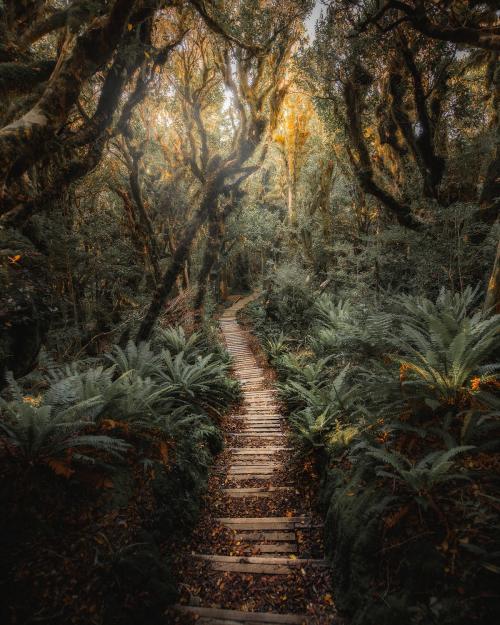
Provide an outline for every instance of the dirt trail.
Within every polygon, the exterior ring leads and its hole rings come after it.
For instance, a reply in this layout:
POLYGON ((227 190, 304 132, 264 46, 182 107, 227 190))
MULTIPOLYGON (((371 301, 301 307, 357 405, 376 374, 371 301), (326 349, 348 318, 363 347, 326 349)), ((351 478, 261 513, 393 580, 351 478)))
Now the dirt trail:
POLYGON ((239 300, 223 313, 220 323, 227 348, 234 360, 234 373, 241 383, 243 394, 242 408, 224 422, 226 448, 217 463, 210 482, 206 511, 196 531, 189 553, 181 567, 185 605, 177 606, 184 616, 179 622, 195 619, 199 625, 222 625, 329 624, 338 623, 330 594, 331 583, 329 566, 322 557, 321 524, 311 513, 308 498, 294 479, 285 418, 281 415, 275 392, 271 387, 249 346, 249 337, 236 320, 236 313, 259 295, 254 294, 239 300))

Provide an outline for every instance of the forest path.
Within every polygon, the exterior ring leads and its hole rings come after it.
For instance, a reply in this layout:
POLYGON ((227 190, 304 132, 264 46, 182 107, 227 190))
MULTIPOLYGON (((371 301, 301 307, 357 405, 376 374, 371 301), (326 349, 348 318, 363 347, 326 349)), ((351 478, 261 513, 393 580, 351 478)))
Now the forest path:
POLYGON ((243 390, 243 403, 236 414, 231 415, 224 423, 226 446, 214 469, 210 482, 205 515, 196 531, 185 565, 181 569, 186 605, 177 606, 184 616, 182 622, 194 620, 201 625, 221 625, 330 624, 337 622, 330 594, 331 582, 328 563, 322 558, 321 523, 312 516, 307 497, 294 481, 292 472, 291 448, 287 446, 286 424, 265 369, 259 366, 250 346, 251 337, 236 320, 236 313, 259 295, 253 294, 239 300, 223 313, 220 324, 227 348, 233 359, 234 374, 240 382, 243 390))

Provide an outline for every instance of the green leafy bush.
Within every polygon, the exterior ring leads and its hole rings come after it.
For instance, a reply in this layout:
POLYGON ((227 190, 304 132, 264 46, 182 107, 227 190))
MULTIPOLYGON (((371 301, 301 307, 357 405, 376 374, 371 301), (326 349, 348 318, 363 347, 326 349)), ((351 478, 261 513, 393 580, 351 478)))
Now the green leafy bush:
POLYGON ((326 542, 335 572, 336 605, 351 616, 352 625, 438 624, 443 625, 489 624, 499 618, 495 600, 500 564, 499 528, 495 477, 500 439, 498 387, 499 318, 475 310, 476 291, 467 288, 460 294, 442 291, 435 300, 404 295, 386 299, 384 308, 368 309, 322 295, 315 304, 309 341, 314 353, 284 354, 273 360, 281 379, 278 387, 289 408, 292 433, 300 457, 314 458, 321 474, 321 500, 326 512, 326 542))
POLYGON ((49 466, 59 473, 72 472, 67 463, 71 452, 71 462, 94 463, 99 452, 104 452, 107 457, 121 458, 131 446, 123 440, 102 434, 91 433, 89 420, 80 420, 75 418, 90 402, 79 403, 65 409, 59 410, 48 404, 38 406, 24 401, 15 400, 8 402, 0 398, 0 407, 3 417, 0 423, 0 436, 4 449, 12 459, 17 460, 28 468, 33 468, 43 465, 49 466))
POLYGON ((214 337, 197 334, 188 337, 181 328, 172 328, 151 342, 136 344, 130 341, 124 348, 116 346, 100 359, 61 366, 51 362, 35 376, 16 382, 12 378, 0 401, 0 454, 3 474, 9 475, 0 491, 4 513, 0 519, 2 532, 12 543, 23 544, 25 535, 36 527, 38 544, 42 550, 61 532, 61 542, 76 531, 73 524, 79 523, 82 541, 89 540, 98 560, 98 576, 103 578, 107 589, 105 601, 110 612, 110 622, 131 622, 135 619, 162 619, 166 604, 176 598, 176 581, 172 570, 160 552, 158 541, 186 531, 197 520, 213 456, 222 450, 223 440, 216 419, 238 395, 238 384, 228 377, 229 356, 219 347, 214 347, 214 337), (111 543, 103 530, 95 542, 95 528, 108 523, 109 509, 127 519, 131 515, 130 530, 114 534, 115 545, 111 543), (141 601, 125 614, 123 607, 131 591, 141 593, 141 601), (147 533, 147 542, 134 540, 147 533), (53 523, 54 508, 57 512, 58 522, 53 523))

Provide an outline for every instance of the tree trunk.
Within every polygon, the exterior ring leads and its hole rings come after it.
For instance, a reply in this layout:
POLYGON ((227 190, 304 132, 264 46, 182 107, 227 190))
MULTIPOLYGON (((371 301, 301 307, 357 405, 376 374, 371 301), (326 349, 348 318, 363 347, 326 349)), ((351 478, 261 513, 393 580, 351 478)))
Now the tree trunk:
POLYGON ((210 215, 209 220, 208 234, 201 268, 198 275, 197 283, 197 291, 194 302, 195 323, 199 324, 203 321, 204 303, 207 290, 209 276, 219 253, 221 241, 222 227, 222 216, 219 211, 213 210, 210 215))
POLYGON ((104 66, 111 56, 123 33, 134 4, 134 0, 116 0, 107 19, 101 27, 89 29, 79 37, 72 53, 63 63, 57 76, 50 81, 43 95, 31 110, 22 117, 0 130, 0 164, 3 179, 6 179, 13 164, 20 163, 18 175, 22 174, 29 166, 52 148, 56 135, 60 128, 67 120, 69 114, 78 99, 83 85, 95 72, 100 67, 104 66))
POLYGON ((289 173, 287 177, 288 179, 288 199, 287 203, 288 213, 288 223, 291 228, 296 228, 297 224, 296 198, 296 185, 292 175, 289 173))
POLYGON ((346 129, 353 148, 348 153, 355 173, 358 179, 360 186, 365 193, 372 195, 381 201, 384 206, 395 216, 399 224, 413 230, 419 230, 421 225, 412 215, 410 206, 400 201, 376 182, 370 154, 363 134, 362 121, 362 115, 366 105, 367 91, 371 80, 364 69, 356 64, 352 71, 352 78, 345 82, 343 94, 346 107, 346 129))
POLYGON ((207 189, 198 209, 188 226, 181 241, 177 246, 170 264, 154 294, 151 303, 141 324, 136 338, 138 342, 148 340, 155 324, 176 282, 177 278, 183 270, 194 240, 200 228, 205 222, 215 207, 217 199, 222 187, 223 173, 218 172, 207 185, 207 189))
POLYGON ((129 173, 129 182, 133 199, 139 215, 139 221, 150 264, 154 275, 155 284, 159 283, 161 279, 161 275, 159 259, 160 255, 153 226, 144 204, 139 176, 139 169, 140 153, 129 146, 131 158, 131 167, 129 173))
POLYGON ((493 268, 489 280, 483 309, 484 313, 489 312, 500 314, 500 239, 497 246, 497 248, 493 268))

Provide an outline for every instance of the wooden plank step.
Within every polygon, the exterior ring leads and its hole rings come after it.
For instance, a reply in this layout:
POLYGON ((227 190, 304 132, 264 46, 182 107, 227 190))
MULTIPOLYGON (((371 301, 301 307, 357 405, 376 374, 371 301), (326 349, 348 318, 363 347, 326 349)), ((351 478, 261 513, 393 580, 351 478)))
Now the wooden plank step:
MULTIPOLYGON (((259 498, 269 498, 273 496, 273 494, 268 492, 264 492, 258 493, 259 492, 252 494, 236 494, 234 493, 226 495, 233 498, 249 498, 249 497, 261 499, 259 498)), ((240 489, 224 489, 224 490, 227 494, 227 491, 232 490, 236 491, 240 489)))
POLYGON ((251 530, 292 530, 299 529, 303 527, 311 527, 311 523, 307 520, 300 519, 296 521, 286 517, 272 517, 268 518, 260 518, 228 519, 215 519, 220 523, 232 529, 239 531, 246 529, 251 530))
MULTIPOLYGON (((264 465, 275 466, 280 466, 283 464, 280 459, 270 454, 264 454, 254 454, 250 455, 246 454, 234 454, 231 460, 231 464, 233 465, 260 466, 264 465)), ((275 454, 278 452, 272 452, 275 454)))
POLYGON ((229 451, 231 451, 234 453, 243 454, 241 455, 247 454, 251 455, 255 453, 274 453, 278 451, 289 451, 293 449, 292 447, 280 446, 268 446, 264 447, 260 447, 256 448, 250 447, 231 447, 225 448, 229 451))
POLYGON ((277 415, 267 415, 263 414, 259 415, 251 415, 247 415, 247 419, 242 419, 241 421, 250 425, 259 425, 261 424, 273 426, 278 425, 285 425, 285 420, 281 418, 277 415))
POLYGON ((265 423, 285 423, 285 418, 281 416, 279 412, 269 412, 266 410, 259 411, 255 410, 250 411, 242 415, 242 421, 250 421, 248 422, 262 421, 265 423))
POLYGON ((254 466, 248 467, 244 466, 242 467, 231 467, 228 471, 228 475, 233 475, 242 474, 249 475, 272 474, 273 470, 273 467, 262 467, 254 466))
POLYGON ((221 562, 247 564, 285 565, 286 566, 292 564, 295 568, 306 565, 311 565, 323 567, 328 567, 329 565, 328 561, 323 559, 301 558, 274 557, 264 556, 238 556, 211 554, 198 554, 194 553, 193 557, 204 560, 214 562, 221 562))
MULTIPOLYGON (((240 432, 226 432, 226 434, 231 435, 233 435, 243 437, 249 437, 249 434, 245 432, 247 431, 244 431, 240 432)), ((274 438, 278 437, 283 438, 286 434, 284 430, 282 430, 275 434, 271 435, 270 438, 274 438)), ((263 433, 258 436, 265 437, 266 437, 266 433, 263 433)))
POLYGON ((257 459, 253 463, 247 459, 245 462, 236 463, 238 462, 234 463, 229 467, 229 470, 236 469, 247 469, 252 470, 258 467, 273 470, 271 469, 279 468, 283 466, 281 463, 268 463, 257 459))
POLYGON ((240 368, 236 373, 240 378, 245 379, 251 379, 253 378, 264 379, 263 371, 255 367, 251 369, 244 369, 240 368))
POLYGON ((286 419, 278 413, 265 410, 260 411, 251 410, 242 415, 242 420, 251 422, 260 421, 274 423, 284 423, 286 419))
POLYGON ((227 447, 226 450, 231 452, 236 455, 272 455, 277 453, 281 451, 290 451, 291 449, 284 446, 272 446, 254 447, 227 447))
POLYGON ((293 570, 311 566, 316 567, 329 567, 328 561, 313 559, 303 559, 288 557, 248 556, 236 556, 193 554, 193 558, 204 560, 210 562, 212 569, 227 572, 233 572, 250 573, 272 575, 288 575, 293 570))
POLYGON ((284 433, 281 428, 261 428, 247 427, 249 428, 244 428, 242 432, 250 436, 258 434, 268 434, 273 436, 278 435, 278 436, 284 433))
MULTIPOLYGON (((232 465, 227 471, 227 475, 233 476, 234 475, 260 475, 267 474, 271 475, 277 470, 283 468, 282 465, 270 466, 262 466, 255 464, 250 466, 246 465, 232 465)), ((215 473, 220 475, 224 475, 224 471, 215 471, 215 473)))
POLYGON ((310 517, 303 515, 289 517, 288 516, 284 517, 216 517, 216 521, 220 522, 234 524, 256 523, 260 522, 264 524, 275 522, 280 522, 285 521, 297 523, 304 523, 309 521, 310 517))
POLYGON ((307 616, 285 614, 254 612, 245 612, 234 610, 218 608, 211 608, 177 605, 176 609, 180 611, 197 615, 205 618, 218 619, 222 622, 228 623, 231 620, 238 624, 242 623, 246 625, 257 623, 264 625, 302 625, 307 624, 308 620, 307 616))
POLYGON ((276 455, 280 452, 274 451, 272 452, 258 452, 246 454, 240 454, 233 452, 231 453, 233 454, 231 460, 234 463, 246 463, 251 464, 257 462, 269 463, 282 462, 276 455))
MULTIPOLYGON (((244 412, 244 413, 236 415, 231 415, 231 419, 261 419, 265 418, 264 415, 258 414, 254 415, 252 414, 248 414, 248 412, 244 412)), ((282 418, 280 414, 272 414, 268 416, 270 419, 283 420, 284 420, 284 416, 282 418)))
POLYGON ((284 423, 284 419, 280 418, 277 416, 266 417, 264 416, 257 416, 243 415, 241 416, 235 416, 231 417, 245 422, 253 424, 279 424, 284 423))
POLYGON ((247 462, 250 464, 254 462, 267 462, 272 463, 280 460, 275 456, 280 452, 276 451, 266 452, 258 451, 254 452, 241 454, 236 452, 232 452, 232 462, 247 462))
POLYGON ((297 545, 292 543, 270 544, 259 544, 252 545, 251 548, 253 553, 271 554, 284 553, 289 553, 296 554, 298 549, 297 545))
POLYGON ((291 487, 265 487, 261 488, 253 488, 255 489, 247 488, 243 488, 223 489, 223 491, 228 497, 239 498, 253 497, 258 498, 266 498, 275 496, 276 492, 276 489, 280 488, 283 491, 287 491, 291 490, 291 487), (274 488, 274 490, 270 489, 274 488))
POLYGON ((247 473, 241 474, 240 473, 228 474, 226 477, 226 481, 254 480, 259 481, 269 481, 276 477, 271 471, 270 473, 258 474, 251 474, 247 473))
POLYGON ((280 419, 284 421, 287 419, 276 406, 258 407, 248 405, 244 405, 244 412, 241 416, 245 417, 264 418, 271 418, 280 419))
POLYGON ((292 490, 292 487, 279 487, 270 486, 266 487, 241 488, 227 489, 223 489, 225 493, 231 496, 252 496, 257 494, 283 492, 292 490))
POLYGON ((242 470, 253 470, 256 468, 262 468, 266 470, 271 473, 277 469, 283 468, 283 465, 280 463, 275 463, 267 464, 267 459, 263 457, 259 463, 259 459, 254 463, 249 463, 247 458, 245 462, 233 463, 229 468, 229 470, 235 469, 242 470))
POLYGON ((231 432, 226 433, 231 436, 251 438, 253 437, 260 438, 272 439, 275 438, 284 438, 285 434, 284 433, 280 434, 275 434, 259 433, 255 434, 247 433, 231 432))
POLYGON ((258 423, 256 424, 248 421, 245 425, 246 426, 245 431, 251 430, 258 431, 282 431, 279 423, 275 424, 271 423, 262 425, 258 423))
MULTIPOLYGON (((242 621, 237 621, 224 619, 220 619, 206 618, 202 617, 196 621, 197 625, 241 625, 242 621)), ((245 621, 245 625, 275 625, 269 622, 262 624, 261 622, 249 621, 245 621)))
POLYGON ((245 410, 245 414, 250 414, 255 413, 259 414, 264 412, 271 413, 276 413, 272 416, 279 416, 279 410, 277 406, 273 403, 261 404, 254 404, 249 402, 245 402, 243 406, 244 410, 245 410))
POLYGON ((296 537, 295 532, 287 531, 250 531, 246 532, 236 532, 233 537, 238 541, 251 541, 260 542, 264 541, 281 542, 279 541, 286 542, 295 541, 296 537))
POLYGON ((249 530, 293 530, 302 527, 307 527, 307 525, 298 524, 291 521, 268 521, 267 523, 255 521, 249 521, 245 523, 229 523, 220 521, 221 524, 237 531, 246 529, 249 530))

